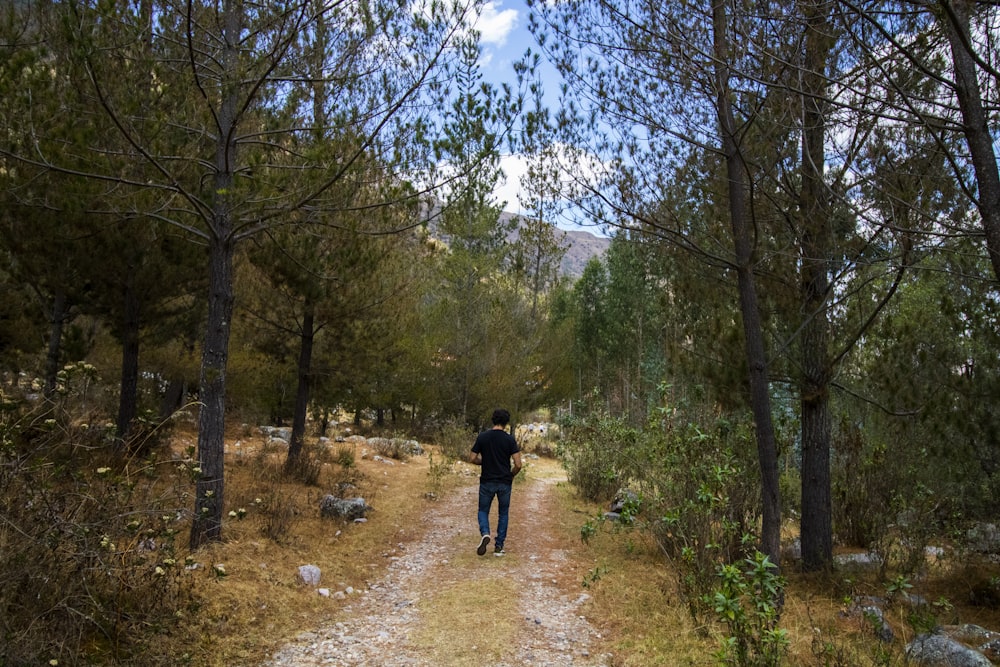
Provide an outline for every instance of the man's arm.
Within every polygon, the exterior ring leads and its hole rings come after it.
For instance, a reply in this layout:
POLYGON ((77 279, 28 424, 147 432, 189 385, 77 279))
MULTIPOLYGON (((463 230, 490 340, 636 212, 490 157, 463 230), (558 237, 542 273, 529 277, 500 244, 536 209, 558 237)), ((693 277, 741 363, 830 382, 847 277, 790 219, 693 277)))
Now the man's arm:
POLYGON ((469 462, 474 465, 482 465, 482 457, 481 453, 473 451, 470 455, 469 462))
POLYGON ((522 468, 522 463, 521 452, 517 452, 513 454, 513 466, 511 471, 513 476, 515 476, 519 473, 522 468))

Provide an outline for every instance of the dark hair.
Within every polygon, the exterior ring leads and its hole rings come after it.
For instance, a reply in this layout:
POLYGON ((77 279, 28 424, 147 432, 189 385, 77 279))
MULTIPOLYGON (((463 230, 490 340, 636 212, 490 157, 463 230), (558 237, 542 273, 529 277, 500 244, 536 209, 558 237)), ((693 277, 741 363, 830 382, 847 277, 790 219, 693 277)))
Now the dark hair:
POLYGON ((510 421, 510 413, 504 408, 494 410, 492 417, 492 425, 506 426, 510 421))

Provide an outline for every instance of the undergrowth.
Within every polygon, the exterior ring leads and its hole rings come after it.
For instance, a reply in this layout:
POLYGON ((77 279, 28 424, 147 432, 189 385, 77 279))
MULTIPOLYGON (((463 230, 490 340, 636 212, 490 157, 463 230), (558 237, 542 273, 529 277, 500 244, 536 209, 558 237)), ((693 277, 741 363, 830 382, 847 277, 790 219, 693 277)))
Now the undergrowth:
POLYGON ((156 654, 160 638, 184 633, 184 618, 197 610, 181 533, 185 523, 193 461, 161 458, 162 452, 150 448, 145 458, 122 458, 112 455, 113 435, 107 427, 71 422, 66 414, 54 408, 21 414, 7 410, 0 419, 0 582, 0 633, 0 664, 80 664, 91 661, 123 663, 141 658, 144 664, 169 664, 179 659, 156 654))

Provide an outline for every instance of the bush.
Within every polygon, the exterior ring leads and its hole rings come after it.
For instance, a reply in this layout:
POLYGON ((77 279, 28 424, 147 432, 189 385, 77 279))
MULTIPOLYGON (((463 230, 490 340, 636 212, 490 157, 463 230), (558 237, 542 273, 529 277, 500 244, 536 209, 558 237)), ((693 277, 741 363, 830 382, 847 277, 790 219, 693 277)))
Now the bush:
POLYGON ((190 480, 191 467, 185 462, 113 458, 110 442, 95 448, 92 428, 70 428, 65 414, 7 412, 0 419, 0 521, 6 528, 0 532, 0 630, 0 664, 37 664, 52 661, 65 665, 104 660, 118 663, 171 664, 177 657, 157 655, 157 637, 184 631, 178 619, 194 607, 192 588, 177 539, 189 501, 184 491, 190 480))
POLYGON ((570 480, 582 495, 593 501, 607 501, 625 488, 643 500, 642 512, 628 516, 637 528, 649 530, 665 556, 671 561, 678 576, 678 590, 694 620, 702 620, 706 613, 705 596, 715 589, 717 567, 743 559, 752 550, 753 534, 759 524, 760 489, 754 456, 756 449, 749 421, 737 422, 678 406, 654 410, 646 427, 640 430, 607 416, 570 420, 561 426, 564 436, 560 450, 570 480))
POLYGON ((414 442, 400 437, 372 437, 367 442, 372 446, 376 453, 381 456, 401 461, 406 461, 414 452, 414 442))
POLYGON ((309 446, 304 444, 298 456, 293 460, 286 462, 285 473, 295 480, 307 486, 317 486, 325 463, 329 462, 330 456, 328 451, 324 445, 309 446))
POLYGON ((777 667, 788 648, 789 642, 786 632, 778 627, 784 592, 785 581, 777 572, 777 567, 763 553, 756 552, 743 561, 744 570, 735 564, 720 566, 718 570, 719 588, 704 600, 710 605, 719 619, 728 626, 729 632, 718 655, 722 663, 739 667, 777 667))
POLYGON ((434 435, 433 440, 438 446, 441 453, 448 461, 468 460, 476 435, 471 429, 455 421, 450 421, 441 426, 434 435))
POLYGON ((615 496, 628 476, 628 452, 633 449, 640 433, 621 420, 604 416, 585 420, 570 420, 561 425, 565 436, 557 451, 567 472, 568 478, 581 496, 588 500, 600 502, 610 501, 615 496))

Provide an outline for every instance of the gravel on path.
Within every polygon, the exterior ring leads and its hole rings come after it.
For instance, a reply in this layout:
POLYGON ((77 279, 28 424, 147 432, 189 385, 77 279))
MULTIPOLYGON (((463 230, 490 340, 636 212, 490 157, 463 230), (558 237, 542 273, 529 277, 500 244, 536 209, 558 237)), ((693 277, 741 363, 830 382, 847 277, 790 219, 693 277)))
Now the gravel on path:
MULTIPOLYGON (((579 584, 568 584, 563 572, 569 557, 552 538, 551 513, 545 510, 557 479, 531 477, 515 487, 507 549, 509 553, 498 568, 494 563, 473 560, 470 568, 459 549, 468 549, 474 560, 478 543, 475 516, 477 485, 473 483, 454 491, 433 506, 421 537, 407 545, 397 545, 395 560, 384 577, 351 596, 333 624, 302 632, 297 638, 280 649, 265 665, 279 667, 339 666, 434 667, 483 663, 498 667, 607 667, 611 655, 601 653, 602 638, 580 612, 588 597, 579 584), (471 577, 500 578, 517 584, 509 588, 517 592, 516 619, 504 619, 516 625, 515 639, 498 661, 470 660, 470 643, 476 639, 456 632, 436 644, 432 650, 410 639, 419 634, 427 620, 422 617, 420 599, 471 577)), ((491 550, 483 559, 495 560, 491 550)))

